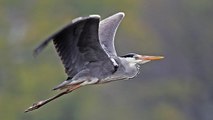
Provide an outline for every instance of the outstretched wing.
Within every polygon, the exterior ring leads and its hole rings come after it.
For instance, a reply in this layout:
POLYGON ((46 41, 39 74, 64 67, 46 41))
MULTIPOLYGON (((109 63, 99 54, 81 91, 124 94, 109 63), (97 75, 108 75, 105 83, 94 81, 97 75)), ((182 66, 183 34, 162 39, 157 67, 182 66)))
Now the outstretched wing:
MULTIPOLYGON (((52 39, 59 56, 60 56, 65 68, 66 72, 71 79, 76 73, 77 73, 83 69, 85 69, 85 65, 91 62, 102 61, 110 61, 107 54, 105 52, 101 46, 99 42, 98 29, 99 28, 100 16, 96 15, 91 15, 88 17, 80 17, 73 20, 72 23, 66 26, 48 38, 35 49, 34 54, 37 55, 52 39)), ((113 67, 113 63, 111 66, 113 67)))
POLYGON ((99 37, 101 45, 105 51, 106 51, 109 56, 117 56, 117 55, 114 44, 114 38, 118 27, 120 23, 125 15, 123 12, 119 12, 119 13, 113 15, 105 19, 100 22, 99 31, 99 37))

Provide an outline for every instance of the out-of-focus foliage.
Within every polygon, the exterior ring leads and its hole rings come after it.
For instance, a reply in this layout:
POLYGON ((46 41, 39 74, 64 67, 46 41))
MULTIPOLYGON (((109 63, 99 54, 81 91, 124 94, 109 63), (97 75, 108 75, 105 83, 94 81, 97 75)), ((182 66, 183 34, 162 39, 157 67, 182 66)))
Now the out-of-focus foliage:
POLYGON ((213 120, 213 94, 212 96, 213 86, 212 76, 213 60, 212 54, 213 48, 213 0, 123 0, 121 1, 109 0, 26 0, 1 0, 0 3, 0 120, 65 120, 69 119, 76 120, 153 120, 213 120), (33 48, 46 37, 65 24, 70 22, 75 17, 93 14, 99 14, 104 18, 119 11, 123 11, 127 14, 118 31, 116 38, 116 46, 120 55, 129 52, 134 52, 155 55, 165 55, 165 60, 150 63, 142 66, 142 72, 138 77, 133 80, 116 82, 103 85, 86 87, 55 101, 40 109, 31 113, 23 113, 24 109, 34 102, 48 97, 57 93, 50 90, 55 86, 66 78, 63 67, 51 44, 37 58, 33 58, 32 53, 33 48))

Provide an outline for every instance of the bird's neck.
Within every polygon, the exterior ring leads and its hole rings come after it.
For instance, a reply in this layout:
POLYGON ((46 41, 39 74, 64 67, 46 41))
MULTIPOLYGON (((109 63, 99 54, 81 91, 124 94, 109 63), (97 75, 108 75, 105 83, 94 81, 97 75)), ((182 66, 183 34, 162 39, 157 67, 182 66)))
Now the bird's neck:
POLYGON ((123 68, 124 69, 122 69, 124 73, 128 76, 130 77, 128 78, 131 78, 137 75, 137 74, 139 70, 139 68, 137 64, 138 63, 132 62, 127 61, 125 58, 120 58, 121 64, 123 68))

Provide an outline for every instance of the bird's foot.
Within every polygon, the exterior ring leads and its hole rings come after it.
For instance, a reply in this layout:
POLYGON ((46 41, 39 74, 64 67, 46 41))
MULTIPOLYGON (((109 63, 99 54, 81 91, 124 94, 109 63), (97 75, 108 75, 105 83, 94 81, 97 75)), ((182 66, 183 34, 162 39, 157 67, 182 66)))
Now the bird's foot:
POLYGON ((33 103, 33 105, 29 107, 29 108, 25 110, 25 112, 29 112, 39 108, 45 104, 45 99, 44 101, 40 101, 36 103, 33 103))
POLYGON ((52 101, 55 100, 55 99, 60 97, 75 90, 75 89, 79 89, 77 88, 81 87, 81 84, 79 84, 75 85, 75 86, 64 91, 56 95, 45 100, 40 101, 36 103, 35 103, 27 109, 26 108, 25 113, 28 112, 35 110, 52 101))

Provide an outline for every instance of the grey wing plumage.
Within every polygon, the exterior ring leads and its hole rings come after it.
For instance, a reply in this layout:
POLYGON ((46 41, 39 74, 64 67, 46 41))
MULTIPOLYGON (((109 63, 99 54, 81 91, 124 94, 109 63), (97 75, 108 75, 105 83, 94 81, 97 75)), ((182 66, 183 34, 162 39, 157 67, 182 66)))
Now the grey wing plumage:
POLYGON ((114 38, 118 27, 120 23, 125 15, 123 12, 119 12, 119 13, 113 15, 105 19, 100 22, 99 30, 99 34, 100 42, 103 48, 107 53, 110 56, 117 56, 117 55, 114 44, 114 38))
POLYGON ((60 56, 65 68, 65 70, 69 77, 71 78, 77 73, 83 69, 85 69, 85 64, 87 64, 90 62, 92 62, 104 60, 110 60, 105 52, 101 46, 99 42, 98 27, 99 29, 100 16, 96 15, 91 15, 93 16, 85 17, 80 17, 76 19, 73 20, 72 23, 66 26, 48 38, 36 48, 34 52, 36 56, 52 39, 59 56, 60 56))

